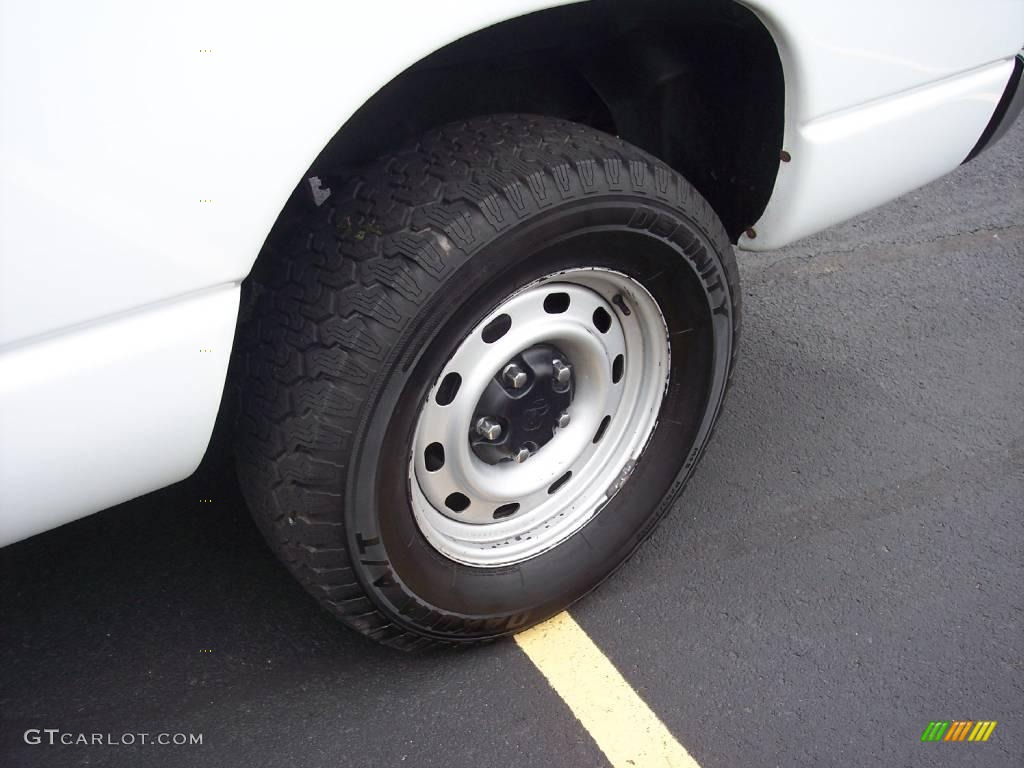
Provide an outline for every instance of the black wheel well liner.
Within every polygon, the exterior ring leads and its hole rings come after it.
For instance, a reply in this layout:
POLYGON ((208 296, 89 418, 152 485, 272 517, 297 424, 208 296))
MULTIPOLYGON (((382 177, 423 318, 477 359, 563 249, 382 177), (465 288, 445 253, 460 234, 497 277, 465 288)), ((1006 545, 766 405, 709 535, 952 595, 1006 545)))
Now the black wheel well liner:
POLYGON ((520 112, 566 118, 612 133, 662 159, 686 177, 714 207, 733 241, 759 218, 770 198, 780 160, 784 119, 784 83, 781 63, 773 38, 754 13, 731 0, 592 0, 528 14, 481 30, 440 49, 401 73, 374 95, 343 125, 306 174, 311 177, 359 166, 433 127, 482 114, 520 112))

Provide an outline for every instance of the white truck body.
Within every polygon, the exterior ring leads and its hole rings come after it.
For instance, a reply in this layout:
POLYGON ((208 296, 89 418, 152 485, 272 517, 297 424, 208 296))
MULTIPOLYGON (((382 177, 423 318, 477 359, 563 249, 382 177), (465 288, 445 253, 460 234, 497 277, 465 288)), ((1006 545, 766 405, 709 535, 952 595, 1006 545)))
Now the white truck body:
MULTIPOLYGON (((330 2, 195 2, 160 4, 122 0, 3 2, 0 11, 0 470, 0 544, 9 543, 184 478, 193 472, 204 454, 220 404, 239 307, 239 289, 283 205, 318 153, 370 97, 410 65, 454 40, 510 18, 560 5, 550 0, 330 2), (322 98, 326 83, 342 83, 331 100, 322 98)), ((737 245, 746 249, 774 249, 901 195, 958 167, 982 135, 1010 79, 1024 35, 1024 0, 842 0, 745 0, 776 41, 785 79, 784 148, 793 160, 781 165, 767 209, 737 245)))

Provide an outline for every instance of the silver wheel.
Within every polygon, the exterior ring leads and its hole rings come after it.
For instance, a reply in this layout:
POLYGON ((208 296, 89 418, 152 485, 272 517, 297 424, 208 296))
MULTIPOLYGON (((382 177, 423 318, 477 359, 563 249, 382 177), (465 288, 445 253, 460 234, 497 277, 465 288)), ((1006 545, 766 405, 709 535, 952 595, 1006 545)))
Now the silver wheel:
POLYGON ((521 289, 496 306, 459 345, 441 371, 419 413, 408 470, 412 508, 420 530, 435 549, 455 561, 478 567, 501 567, 526 560, 551 549, 581 529, 623 485, 654 430, 669 374, 668 328, 656 302, 642 285, 622 273, 598 267, 553 273, 521 289))

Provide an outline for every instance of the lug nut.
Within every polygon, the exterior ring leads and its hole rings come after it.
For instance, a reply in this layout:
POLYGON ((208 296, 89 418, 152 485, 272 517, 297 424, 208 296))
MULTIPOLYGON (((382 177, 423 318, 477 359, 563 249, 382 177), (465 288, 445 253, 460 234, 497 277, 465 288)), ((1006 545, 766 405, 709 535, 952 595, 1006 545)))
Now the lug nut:
POLYGON ((477 434, 491 442, 498 440, 501 436, 502 432, 502 427, 497 421, 488 417, 481 417, 476 424, 476 430, 477 434))
POLYGON ((515 462, 520 464, 526 461, 531 455, 531 451, 525 447, 521 447, 513 453, 512 457, 515 462))
POLYGON ((502 377, 506 384, 515 389, 521 389, 526 383, 527 379, 527 375, 516 363, 510 363, 502 370, 502 377))
POLYGON ((559 416, 557 420, 557 426, 560 428, 564 428, 568 426, 570 422, 570 416, 567 412, 563 411, 559 416))
POLYGON ((561 360, 557 358, 552 361, 552 365, 556 382, 560 385, 566 385, 569 383, 571 376, 571 369, 561 360))

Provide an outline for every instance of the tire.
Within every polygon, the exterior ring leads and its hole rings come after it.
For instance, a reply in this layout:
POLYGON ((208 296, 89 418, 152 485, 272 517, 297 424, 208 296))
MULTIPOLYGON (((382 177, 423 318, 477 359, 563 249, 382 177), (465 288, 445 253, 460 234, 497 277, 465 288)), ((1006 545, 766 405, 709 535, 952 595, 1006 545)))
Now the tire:
MULTIPOLYGON (((235 431, 237 467, 246 502, 271 547, 308 591, 344 623, 379 641, 402 649, 483 642, 520 631, 559 612, 600 584, 626 560, 671 506, 692 473, 718 416, 734 362, 740 324, 740 296, 734 255, 719 219, 691 185, 664 164, 618 139, 567 121, 527 115, 500 115, 448 125, 371 164, 354 178, 323 179, 332 196, 272 234, 247 287, 248 304, 235 348, 240 405, 235 431), (450 483, 457 481, 456 460, 473 467, 492 448, 471 425, 437 416, 446 367, 460 360, 467 381, 481 377, 471 361, 483 321, 516 300, 536 314, 540 297, 564 289, 575 303, 567 314, 514 322, 508 345, 523 328, 561 327, 582 356, 563 385, 552 361, 563 352, 537 341, 544 364, 529 369, 528 386, 540 405, 526 414, 508 412, 508 440, 543 422, 532 464, 486 459, 485 472, 531 472, 531 480, 557 468, 554 460, 596 419, 611 397, 631 415, 611 422, 615 440, 596 433, 580 470, 623 467, 571 492, 562 508, 544 497, 506 523, 529 531, 529 542, 496 539, 497 524, 467 528, 453 509, 439 509, 419 441, 423 429, 455 430, 450 483), (621 338, 631 352, 619 369, 623 390, 599 366, 603 349, 587 335, 621 338), (579 426, 548 426, 571 395, 579 426), (612 331, 580 330, 587 317, 612 331)), ((516 408, 515 376, 504 377, 491 361, 484 387, 505 387, 501 407, 516 408)), ((470 511, 488 519, 473 496, 470 511)), ((468 414, 471 397, 456 405, 468 414)))

